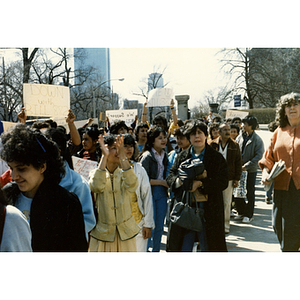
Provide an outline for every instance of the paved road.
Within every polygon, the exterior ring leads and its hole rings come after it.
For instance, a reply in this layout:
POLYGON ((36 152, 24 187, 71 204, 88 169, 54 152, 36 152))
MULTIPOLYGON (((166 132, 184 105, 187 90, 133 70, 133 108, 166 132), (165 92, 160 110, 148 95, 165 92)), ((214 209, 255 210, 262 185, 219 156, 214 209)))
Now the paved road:
MULTIPOLYGON (((276 236, 272 228, 272 205, 265 204, 265 192, 261 183, 261 171, 258 171, 256 183, 256 200, 254 212, 254 217, 252 222, 248 224, 244 224, 239 221, 235 221, 231 220, 230 225, 230 233, 226 235, 226 239, 227 247, 229 252, 280 252, 280 247, 276 236)), ((256 132, 262 137, 266 148, 268 145, 271 133, 263 129, 256 132)), ((165 227, 162 239, 161 252, 165 252, 167 235, 167 227, 165 227)))

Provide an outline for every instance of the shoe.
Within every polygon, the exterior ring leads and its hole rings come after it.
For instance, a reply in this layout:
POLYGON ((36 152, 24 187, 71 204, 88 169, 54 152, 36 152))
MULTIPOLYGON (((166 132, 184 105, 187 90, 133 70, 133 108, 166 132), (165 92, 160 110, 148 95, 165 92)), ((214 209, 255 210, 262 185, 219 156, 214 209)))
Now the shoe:
POLYGON ((266 196, 265 200, 266 204, 272 204, 272 198, 267 198, 266 196))
POLYGON ((230 230, 229 232, 229 229, 225 229, 225 234, 229 234, 230 230))
POLYGON ((235 211, 231 211, 230 213, 230 217, 235 217, 237 215, 233 212, 235 211))
POLYGON ((238 215, 234 217, 234 220, 243 220, 244 216, 242 215, 238 215))
POLYGON ((242 223, 249 223, 254 219, 252 218, 244 217, 242 221, 242 223))

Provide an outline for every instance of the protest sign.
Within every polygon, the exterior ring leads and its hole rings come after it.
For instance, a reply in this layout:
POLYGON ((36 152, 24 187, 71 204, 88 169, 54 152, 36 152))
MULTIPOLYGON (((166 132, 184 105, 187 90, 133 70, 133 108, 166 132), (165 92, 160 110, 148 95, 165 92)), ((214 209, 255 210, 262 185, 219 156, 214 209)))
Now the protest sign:
POLYGON ((242 119, 248 115, 250 113, 248 112, 237 110, 232 110, 228 109, 227 111, 226 109, 226 119, 230 118, 239 117, 242 119))
POLYGON ((4 132, 8 130, 9 128, 16 125, 17 123, 5 121, 2 121, 3 125, 4 132))
POLYGON ((109 119, 110 124, 111 124, 115 123, 113 122, 119 120, 125 121, 126 125, 129 126, 133 123, 137 114, 137 109, 130 109, 126 110, 110 110, 106 111, 106 115, 109 119))
POLYGON ((98 163, 95 161, 84 159, 73 156, 72 155, 72 159, 74 171, 75 171, 81 175, 88 181, 89 179, 89 175, 90 171, 97 168, 98 163))
POLYGON ((169 88, 157 88, 150 91, 148 97, 147 107, 164 106, 170 106, 171 99, 175 98, 174 97, 173 94, 173 90, 169 88))
POLYGON ((26 108, 26 112, 28 116, 36 116, 64 118, 68 115, 68 111, 70 108, 70 92, 69 87, 59 85, 37 84, 31 84, 23 83, 23 95, 24 105, 26 108))

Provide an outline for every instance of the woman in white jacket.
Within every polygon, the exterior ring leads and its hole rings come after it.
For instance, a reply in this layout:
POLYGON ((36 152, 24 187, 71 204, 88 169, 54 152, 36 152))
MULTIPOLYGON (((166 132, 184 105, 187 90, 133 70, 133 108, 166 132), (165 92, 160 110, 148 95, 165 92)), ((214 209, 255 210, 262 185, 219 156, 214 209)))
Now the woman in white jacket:
POLYGON ((131 160, 134 156, 135 145, 135 141, 132 135, 126 134, 124 138, 124 152, 126 156, 134 170, 135 173, 138 178, 138 187, 136 191, 136 195, 132 197, 131 201, 132 207, 132 213, 134 218, 141 229, 138 235, 136 236, 137 252, 147 252, 147 241, 151 236, 151 231, 154 227, 153 208, 153 204, 150 181, 146 171, 140 163, 131 160))

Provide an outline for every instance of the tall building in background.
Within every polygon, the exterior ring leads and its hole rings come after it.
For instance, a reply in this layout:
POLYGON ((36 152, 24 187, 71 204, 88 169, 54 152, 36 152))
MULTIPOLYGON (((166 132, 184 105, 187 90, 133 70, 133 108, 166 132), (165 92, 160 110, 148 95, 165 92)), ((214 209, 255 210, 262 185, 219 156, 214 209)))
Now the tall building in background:
MULTIPOLYGON (((103 85, 110 88, 110 55, 109 48, 74 48, 74 67, 75 71, 83 67, 91 66, 95 68, 95 80, 102 82, 107 82, 103 85), (84 59, 80 59, 76 56, 80 53, 84 53, 84 59)), ((78 80, 80 79, 75 79, 78 80)))

